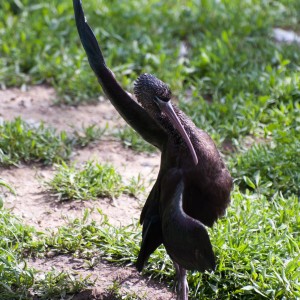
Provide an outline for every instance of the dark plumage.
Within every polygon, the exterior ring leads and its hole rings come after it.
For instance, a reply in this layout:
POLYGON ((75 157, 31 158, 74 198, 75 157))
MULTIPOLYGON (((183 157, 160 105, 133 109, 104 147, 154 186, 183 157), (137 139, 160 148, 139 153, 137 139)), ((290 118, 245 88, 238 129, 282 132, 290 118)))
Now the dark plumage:
POLYGON ((141 75, 136 81, 134 87, 134 92, 140 105, 136 102, 120 87, 112 73, 107 67, 98 44, 89 26, 85 21, 80 0, 73 0, 76 23, 81 41, 86 52, 91 66, 108 98, 122 116, 144 139, 158 148, 162 152, 159 174, 142 210, 140 221, 143 226, 141 249, 137 261, 137 268, 140 272, 153 251, 163 243, 175 266, 179 283, 179 299, 186 300, 187 294, 186 269, 202 271, 215 269, 215 258, 207 231, 205 226, 212 226, 215 221, 224 214, 230 200, 230 193, 232 186, 232 179, 222 160, 216 147, 209 135, 196 127, 194 123, 181 111, 171 104, 172 93, 169 87, 155 76, 148 74, 141 75))
POLYGON ((167 102, 171 99, 172 95, 171 91, 168 85, 165 84, 165 83, 158 79, 154 76, 150 74, 145 73, 145 74, 140 75, 138 79, 135 81, 134 86, 134 93, 139 103, 140 102, 144 108, 147 102, 152 103, 153 103, 153 97, 157 97, 163 101, 167 102))

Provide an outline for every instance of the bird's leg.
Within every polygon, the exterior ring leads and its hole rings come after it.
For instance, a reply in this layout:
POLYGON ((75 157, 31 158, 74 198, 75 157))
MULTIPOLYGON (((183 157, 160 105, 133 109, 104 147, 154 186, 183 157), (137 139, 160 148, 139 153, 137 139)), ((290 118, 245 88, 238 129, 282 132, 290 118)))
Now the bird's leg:
POLYGON ((177 300, 188 300, 188 292, 189 290, 186 275, 186 269, 185 269, 179 265, 174 261, 173 262, 175 268, 178 284, 178 289, 177 300))
POLYGON ((181 300, 188 300, 188 293, 189 291, 186 272, 186 268, 185 270, 184 268, 179 266, 180 272, 180 278, 179 291, 181 294, 181 300))

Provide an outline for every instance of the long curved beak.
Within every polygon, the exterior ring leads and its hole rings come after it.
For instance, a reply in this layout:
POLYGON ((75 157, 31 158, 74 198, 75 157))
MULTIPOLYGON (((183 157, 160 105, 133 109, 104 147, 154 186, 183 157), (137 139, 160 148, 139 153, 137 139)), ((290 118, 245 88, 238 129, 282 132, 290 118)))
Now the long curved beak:
POLYGON ((176 114, 170 101, 166 102, 159 100, 159 105, 161 109, 170 120, 173 125, 178 131, 186 143, 189 149, 195 164, 196 166, 198 163, 198 158, 195 151, 190 139, 176 114))

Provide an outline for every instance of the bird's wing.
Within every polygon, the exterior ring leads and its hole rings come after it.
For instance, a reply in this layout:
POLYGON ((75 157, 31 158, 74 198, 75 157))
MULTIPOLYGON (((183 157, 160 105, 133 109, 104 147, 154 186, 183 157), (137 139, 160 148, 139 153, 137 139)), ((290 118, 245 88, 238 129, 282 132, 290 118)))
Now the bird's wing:
POLYGON ((173 169, 168 171, 162 180, 162 186, 165 188, 161 191, 160 204, 160 218, 162 226, 163 243, 167 252, 173 260, 185 269, 202 271, 215 268, 215 259, 208 233, 205 226, 199 221, 187 215, 184 211, 182 205, 185 185, 183 176, 180 170, 173 169))
POLYGON ((140 217, 140 224, 143 224, 145 219, 147 219, 147 216, 151 214, 151 212, 156 211, 158 214, 159 206, 159 196, 160 178, 160 174, 159 174, 157 179, 151 190, 149 195, 143 207, 140 217))
POLYGON ((149 257, 162 243, 163 242, 162 237, 161 222, 159 216, 159 214, 153 214, 147 221, 143 226, 143 237, 141 246, 139 254, 137 260, 136 265, 138 272, 142 271, 143 268, 149 257))
POLYGON ((135 130, 148 142, 161 149, 166 137, 166 133, 163 130, 148 114, 138 103, 134 101, 126 91, 119 85, 110 69, 106 66, 105 61, 98 43, 93 32, 86 21, 82 7, 81 0, 73 0, 74 11, 75 15, 76 24, 80 38, 82 44, 88 57, 89 63, 96 75, 104 91, 112 103, 120 114, 131 127, 135 130))
POLYGON ((138 271, 142 270, 144 265, 147 261, 149 257, 162 243, 162 236, 161 223, 159 215, 159 184, 160 180, 159 176, 151 191, 147 199, 142 211, 140 219, 140 223, 143 224, 142 242, 141 247, 136 264, 138 271))

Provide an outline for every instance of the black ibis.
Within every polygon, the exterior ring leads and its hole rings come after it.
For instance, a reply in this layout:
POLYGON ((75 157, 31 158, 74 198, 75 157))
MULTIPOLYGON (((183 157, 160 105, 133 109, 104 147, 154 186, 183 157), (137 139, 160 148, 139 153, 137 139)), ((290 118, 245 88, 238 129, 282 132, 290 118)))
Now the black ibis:
POLYGON ((158 148, 161 152, 161 162, 158 177, 146 201, 141 214, 140 221, 143 226, 141 249, 137 261, 137 269, 141 271, 149 256, 163 243, 174 264, 178 280, 178 299, 183 300, 188 299, 188 287, 186 279, 186 270, 197 270, 201 272, 215 269, 215 257, 206 227, 211 227, 216 220, 223 215, 230 201, 230 194, 232 186, 232 179, 214 143, 208 134, 196 126, 179 108, 171 104, 172 94, 170 88, 164 82, 149 74, 143 74, 136 81, 134 85, 134 92, 137 102, 118 84, 113 73, 106 65, 101 50, 93 33, 86 21, 80 0, 73 0, 76 24, 81 41, 87 55, 91 67, 95 73, 99 82, 108 98, 127 123, 147 141, 158 148))

